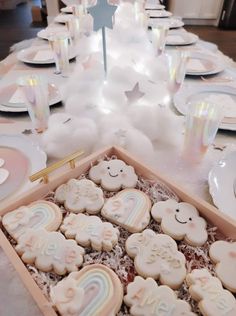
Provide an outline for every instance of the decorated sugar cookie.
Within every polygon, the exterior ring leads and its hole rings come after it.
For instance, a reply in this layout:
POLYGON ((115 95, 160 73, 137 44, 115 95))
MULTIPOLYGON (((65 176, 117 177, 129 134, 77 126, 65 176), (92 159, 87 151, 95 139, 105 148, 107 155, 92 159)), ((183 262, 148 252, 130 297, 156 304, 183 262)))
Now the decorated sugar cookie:
POLYGON ((174 200, 168 199, 170 200, 155 203, 152 208, 151 213, 153 217, 157 222, 161 223, 161 227, 164 233, 168 234, 168 235, 177 240, 181 240, 183 239, 189 244, 193 246, 200 246, 204 244, 207 240, 208 236, 206 228, 207 225, 205 220, 200 216, 196 208, 190 204, 183 202, 179 203, 174 200))
POLYGON ((220 281, 218 278, 212 276, 207 269, 196 269, 186 276, 186 280, 189 286, 190 286, 189 291, 194 300, 198 302, 198 306, 201 312, 205 316, 236 316, 236 300, 232 293, 227 290, 224 290, 220 281))
POLYGON ((123 227, 130 232, 140 232, 148 225, 150 220, 150 216, 151 202, 148 196, 144 193, 138 190, 134 189, 126 189, 121 191, 117 194, 111 198, 109 198, 102 209, 101 214, 110 221, 123 227))
POLYGON ((86 211, 91 214, 97 214, 100 210, 104 204, 103 191, 95 185, 92 181, 85 179, 80 180, 72 179, 67 182, 69 183, 59 186, 55 192, 55 199, 60 203, 64 203, 65 208, 70 211, 76 213, 83 212, 81 211, 86 211))
POLYGON ((136 186, 138 178, 132 166, 128 166, 124 161, 117 159, 107 161, 103 161, 99 162, 96 166, 94 166, 90 169, 89 174, 90 179, 99 184, 105 189, 109 191, 117 191, 121 189, 128 188, 133 188, 136 186))
POLYGON ((136 316, 158 316, 162 315, 175 316, 196 316, 196 314, 191 312, 191 308, 189 304, 182 300, 178 299, 175 293, 172 289, 165 285, 159 286, 157 284, 152 278, 147 278, 146 280, 139 276, 136 276, 133 282, 128 285, 127 290, 127 294, 124 298, 124 301, 127 306, 131 307, 130 310, 131 315, 136 316))
POLYGON ((178 251, 177 244, 170 236, 162 234, 157 234, 148 228, 141 233, 132 234, 126 241, 126 250, 129 256, 134 259, 135 268, 138 274, 144 277, 151 277, 157 280, 159 279, 161 283, 169 286, 173 289, 177 289, 181 285, 185 278, 186 272, 185 264, 186 260, 184 255, 178 251))
POLYGON ((27 206, 23 206, 11 212, 9 212, 3 216, 2 221, 3 225, 7 231, 13 238, 17 240, 21 235, 25 233, 28 228, 39 229, 44 228, 48 231, 53 231, 57 230, 61 223, 62 219, 62 214, 60 208, 55 204, 51 202, 45 201, 37 201, 32 203, 27 206))
POLYGON ((109 251, 118 243, 119 231, 118 229, 113 227, 111 223, 106 222, 102 222, 100 218, 96 216, 87 216, 83 214, 71 214, 65 218, 60 230, 64 233, 67 238, 75 238, 78 244, 87 247, 91 246, 94 249, 98 251, 104 250, 109 251))
POLYGON ((212 261, 216 263, 216 267, 215 269, 218 277, 226 288, 235 293, 236 293, 236 242, 231 243, 226 241, 215 241, 211 246, 209 252, 210 257, 212 261))
POLYGON ((36 267, 42 271, 47 272, 52 270, 56 272, 57 274, 62 275, 68 272, 76 271, 82 265, 83 261, 84 250, 82 247, 78 246, 75 240, 67 240, 61 233, 57 232, 48 232, 44 229, 36 230, 28 229, 26 233, 21 236, 18 241, 18 245, 16 246, 16 250, 21 256, 22 260, 26 263, 32 264, 34 263, 36 267))
POLYGON ((123 289, 120 281, 117 275, 109 268, 103 265, 98 264, 94 264, 85 267, 78 272, 71 272, 68 277, 57 283, 57 285, 51 288, 50 296, 53 303, 62 316, 115 316, 119 310, 121 306, 123 298, 123 289))

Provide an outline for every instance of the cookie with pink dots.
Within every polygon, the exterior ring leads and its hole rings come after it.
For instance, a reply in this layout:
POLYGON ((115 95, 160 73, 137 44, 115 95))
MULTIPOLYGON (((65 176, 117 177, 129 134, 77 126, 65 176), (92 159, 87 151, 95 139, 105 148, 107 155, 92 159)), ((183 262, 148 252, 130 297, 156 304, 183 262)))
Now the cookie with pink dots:
POLYGON ((91 181, 87 179, 83 179, 79 180, 75 179, 71 179, 65 184, 60 185, 55 192, 55 200, 62 204, 64 203, 65 208, 70 211, 75 213, 79 213, 85 211, 86 211, 90 214, 97 214, 100 210, 104 204, 103 191, 99 188, 91 181))
POLYGON ((130 307, 130 314, 134 316, 156 316, 160 315, 177 316, 196 316, 196 314, 191 312, 191 308, 189 304, 182 300, 178 299, 174 291, 169 287, 164 285, 160 286, 151 278, 147 278, 146 280, 139 276, 136 276, 133 282, 128 285, 127 290, 127 294, 124 298, 125 304, 130 307))
POLYGON ((138 274, 144 277, 151 277, 156 280, 160 280, 161 283, 169 286, 173 289, 178 289, 186 277, 186 270, 185 266, 186 260, 184 255, 178 251, 177 244, 170 236, 162 234, 157 234, 148 228, 141 233, 132 234, 127 240, 125 245, 127 254, 132 258, 134 258, 134 265, 138 274))
POLYGON ((199 216, 199 213, 196 208, 192 205, 188 203, 183 202, 179 203, 174 200, 168 199, 170 200, 158 202, 153 205, 151 212, 153 218, 159 223, 161 223, 161 227, 164 233, 167 234, 176 240, 185 240, 189 245, 196 246, 201 246, 207 241, 208 235, 206 228, 207 224, 203 218, 199 216))
POLYGON ((226 288, 230 290, 232 292, 236 293, 236 242, 218 241, 217 241, 212 244, 210 248, 209 253, 211 259, 216 265, 215 270, 218 277, 226 288))
POLYGON ((91 247, 95 250, 100 251, 104 250, 107 251, 111 251, 114 246, 118 243, 119 231, 118 229, 113 227, 111 223, 106 222, 102 222, 100 218, 96 216, 87 216, 83 214, 71 214, 65 218, 63 223, 60 228, 67 238, 75 238, 77 243, 85 247, 91 247))
POLYGON ((89 178, 99 185, 100 183, 103 188, 109 191, 117 191, 121 189, 129 188, 133 188, 136 186, 138 178, 133 167, 128 165, 124 161, 117 159, 112 160, 99 162, 97 165, 92 167, 89 172, 89 178))
POLYGON ((194 300, 198 302, 198 306, 201 312, 205 316, 236 316, 236 299, 230 291, 223 289, 221 282, 218 278, 212 276, 207 269, 194 269, 191 273, 187 275, 186 279, 187 283, 190 287, 189 290, 190 294, 194 300))

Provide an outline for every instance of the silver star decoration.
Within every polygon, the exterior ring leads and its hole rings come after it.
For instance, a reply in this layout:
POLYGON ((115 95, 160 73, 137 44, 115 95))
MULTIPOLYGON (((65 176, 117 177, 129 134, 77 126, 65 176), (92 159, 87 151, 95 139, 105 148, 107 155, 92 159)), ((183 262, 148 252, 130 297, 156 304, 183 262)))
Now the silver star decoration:
POLYGON ((97 4, 89 9, 89 12, 92 16, 94 20, 94 31, 98 31, 100 29, 104 27, 111 28, 113 27, 112 18, 117 8, 117 6, 111 5, 107 3, 107 0, 97 0, 97 4))
POLYGON ((129 102, 129 103, 133 103, 137 101, 145 95, 145 93, 141 92, 139 87, 139 83, 137 82, 133 88, 132 90, 128 91, 126 91, 124 92, 129 102))

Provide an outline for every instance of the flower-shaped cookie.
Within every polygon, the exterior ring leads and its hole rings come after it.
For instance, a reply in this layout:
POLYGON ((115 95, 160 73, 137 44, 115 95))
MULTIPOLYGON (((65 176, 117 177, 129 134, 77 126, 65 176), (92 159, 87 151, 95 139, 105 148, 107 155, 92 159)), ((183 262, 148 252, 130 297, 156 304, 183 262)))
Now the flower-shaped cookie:
POLYGON ((72 179, 67 182, 69 183, 59 186, 55 192, 55 199, 60 203, 64 203, 65 208, 70 211, 75 213, 79 213, 85 211, 91 214, 97 214, 100 210, 104 204, 103 191, 95 185, 92 181, 85 179, 80 180, 72 179))
POLYGON ((133 167, 125 164, 122 160, 115 159, 108 161, 101 161, 95 166, 90 169, 89 174, 90 179, 99 184, 105 189, 109 191, 117 191, 123 188, 133 188, 136 186, 138 178, 135 172, 133 167))
POLYGON ((212 260, 216 263, 216 267, 215 269, 218 277, 226 288, 230 290, 232 292, 236 293, 236 242, 231 243, 226 241, 215 241, 211 246, 209 252, 209 254, 212 260))
POLYGON ((174 289, 177 289, 181 285, 185 278, 186 274, 185 262, 186 262, 185 256, 180 252, 178 250, 176 242, 169 236, 162 234, 157 234, 148 228, 141 233, 135 233, 128 238, 126 242, 126 251, 130 257, 134 258, 134 262, 135 268, 139 275, 146 277, 151 277, 155 279, 159 279, 161 283, 169 286, 174 289))
POLYGON ((78 244, 87 247, 91 246, 94 249, 98 251, 104 250, 109 252, 118 241, 119 234, 119 230, 113 227, 111 223, 106 222, 102 222, 100 218, 96 216, 87 216, 83 214, 71 214, 65 218, 63 223, 61 226, 61 230, 67 238, 75 238, 78 244))
POLYGON ((198 306, 201 312, 205 316, 236 316, 236 301, 234 296, 228 290, 224 290, 220 281, 218 278, 212 276, 207 269, 196 269, 186 276, 186 280, 188 285, 190 286, 189 291, 193 299, 199 302, 198 306))
POLYGON ((154 204, 152 208, 151 213, 153 217, 157 222, 161 223, 161 227, 164 233, 168 234, 168 235, 177 240, 185 240, 189 244, 193 246, 200 246, 204 244, 207 240, 208 236, 206 228, 207 225, 205 220, 200 216, 196 208, 190 204, 183 202, 179 203, 174 200, 170 200, 158 202, 154 204))
POLYGON ((163 285, 159 287, 156 282, 151 278, 147 278, 146 280, 139 276, 137 276, 132 283, 129 284, 127 288, 127 294, 124 298, 125 304, 129 306, 131 315, 138 316, 156 316, 160 315, 177 316, 195 316, 196 314, 192 313, 190 305, 186 302, 182 300, 178 299, 174 291, 167 286, 163 285))

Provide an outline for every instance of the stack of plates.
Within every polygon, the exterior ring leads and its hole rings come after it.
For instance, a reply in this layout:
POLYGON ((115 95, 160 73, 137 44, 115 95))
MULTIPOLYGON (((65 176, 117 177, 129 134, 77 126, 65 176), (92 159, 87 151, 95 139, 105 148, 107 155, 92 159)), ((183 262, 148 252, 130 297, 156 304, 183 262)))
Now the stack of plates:
POLYGON ((196 52, 192 52, 191 54, 190 52, 190 57, 187 65, 186 74, 188 75, 195 76, 199 76, 216 74, 224 70, 224 66, 217 57, 218 56, 203 54, 205 53, 196 52))
POLYGON ((145 8, 147 10, 161 10, 165 9, 165 6, 160 4, 150 4, 146 3, 145 8))
POLYGON ((184 26, 184 22, 181 20, 173 18, 154 18, 156 19, 149 18, 148 21, 148 26, 150 27, 154 27, 160 25, 165 25, 169 27, 170 29, 179 28, 183 26, 184 26))
POLYGON ((59 33, 66 33, 67 31, 68 35, 70 35, 66 27, 64 26, 59 26, 55 27, 47 27, 47 28, 42 30, 37 33, 37 36, 40 38, 47 40, 54 34, 59 33))
POLYGON ((162 10, 146 10, 147 13, 150 18, 164 18, 172 16, 172 13, 168 11, 162 10))

